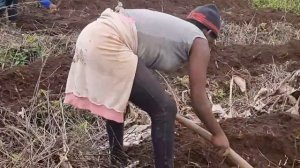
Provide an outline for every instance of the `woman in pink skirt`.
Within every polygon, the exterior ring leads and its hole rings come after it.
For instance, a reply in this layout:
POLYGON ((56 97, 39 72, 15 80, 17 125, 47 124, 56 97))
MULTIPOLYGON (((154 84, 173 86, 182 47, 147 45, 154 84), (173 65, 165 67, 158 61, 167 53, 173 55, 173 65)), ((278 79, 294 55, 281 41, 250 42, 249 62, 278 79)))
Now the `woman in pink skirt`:
POLYGON ((213 41, 220 33, 220 16, 217 7, 212 4, 196 7, 188 16, 186 21, 171 15, 146 9, 121 9, 119 13, 107 8, 97 20, 91 23, 84 28, 78 38, 76 45, 76 50, 67 81, 65 102, 81 109, 86 109, 106 119, 106 127, 108 132, 112 164, 120 163, 126 166, 126 158, 123 152, 123 141, 124 113, 129 102, 131 102, 149 114, 152 122, 152 138, 156 168, 168 168, 173 167, 174 149, 174 130, 177 108, 174 99, 168 95, 156 77, 152 74, 151 69, 172 72, 181 67, 184 63, 188 63, 189 71, 192 104, 196 114, 212 134, 212 144, 221 149, 227 149, 229 145, 228 139, 212 113, 211 105, 207 97, 205 88, 206 84, 206 74, 210 56, 209 41, 213 41))

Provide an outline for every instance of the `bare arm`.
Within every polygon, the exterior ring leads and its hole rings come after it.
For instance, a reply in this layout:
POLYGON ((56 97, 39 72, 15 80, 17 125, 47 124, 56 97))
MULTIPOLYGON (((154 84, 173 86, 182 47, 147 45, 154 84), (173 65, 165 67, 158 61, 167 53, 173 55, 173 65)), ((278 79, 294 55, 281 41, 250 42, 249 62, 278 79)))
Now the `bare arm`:
POLYGON ((192 104, 196 114, 205 125, 210 132, 211 132, 213 136, 225 136, 224 132, 215 118, 212 112, 211 104, 207 96, 206 91, 206 78, 207 68, 209 63, 210 57, 209 45, 207 40, 199 38, 194 40, 194 43, 191 49, 189 63, 190 83, 192 104))

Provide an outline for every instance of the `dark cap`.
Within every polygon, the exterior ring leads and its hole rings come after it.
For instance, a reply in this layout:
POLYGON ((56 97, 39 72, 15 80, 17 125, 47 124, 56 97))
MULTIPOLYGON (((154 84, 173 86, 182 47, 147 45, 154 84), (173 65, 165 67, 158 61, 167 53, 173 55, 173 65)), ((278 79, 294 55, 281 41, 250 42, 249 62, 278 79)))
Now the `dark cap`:
POLYGON ((187 19, 191 19, 201 23, 202 24, 214 32, 217 37, 220 32, 221 24, 221 20, 220 13, 216 5, 212 4, 208 4, 206 5, 197 7, 193 10, 191 12, 187 17, 187 19))

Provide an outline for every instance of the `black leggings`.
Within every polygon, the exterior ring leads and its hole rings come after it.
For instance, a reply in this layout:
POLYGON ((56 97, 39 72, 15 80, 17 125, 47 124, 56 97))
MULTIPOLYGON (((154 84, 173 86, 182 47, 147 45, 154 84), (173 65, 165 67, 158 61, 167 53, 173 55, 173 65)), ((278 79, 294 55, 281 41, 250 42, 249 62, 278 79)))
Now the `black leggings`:
MULTIPOLYGON (((157 79, 145 65, 143 62, 139 61, 137 67, 137 69, 130 98, 130 102, 131 102, 140 108, 148 113, 152 121, 151 132, 153 147, 154 148, 155 166, 157 168, 169 168, 173 167, 173 156, 174 132, 175 120, 177 109, 174 99, 169 96, 165 91, 157 79)), ((123 151, 123 130, 124 124, 108 120, 107 119, 106 126, 109 137, 109 141, 110 145, 111 155, 121 156, 120 155, 123 151)))
MULTIPOLYGON (((18 0, 5 0, 5 6, 7 6, 8 18, 11 21, 16 21, 17 19, 18 12, 17 7, 16 5, 18 4, 18 0)), ((6 8, 1 7, 0 11, 0 15, 2 15, 4 13, 5 9, 6 8)))

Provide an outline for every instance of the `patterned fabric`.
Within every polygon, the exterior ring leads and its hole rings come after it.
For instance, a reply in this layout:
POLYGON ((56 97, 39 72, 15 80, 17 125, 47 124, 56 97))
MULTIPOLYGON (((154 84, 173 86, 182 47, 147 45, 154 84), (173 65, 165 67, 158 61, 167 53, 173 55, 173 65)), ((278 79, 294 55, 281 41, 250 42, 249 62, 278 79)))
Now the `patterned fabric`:
POLYGON ((78 108, 90 110, 91 112, 107 119, 116 121, 117 122, 124 122, 124 115, 131 91, 136 70, 138 57, 136 56, 137 46, 137 34, 135 25, 133 21, 127 17, 115 12, 110 9, 106 9, 97 20, 91 23, 82 30, 77 40, 75 53, 67 81, 65 103, 70 104, 78 108))

